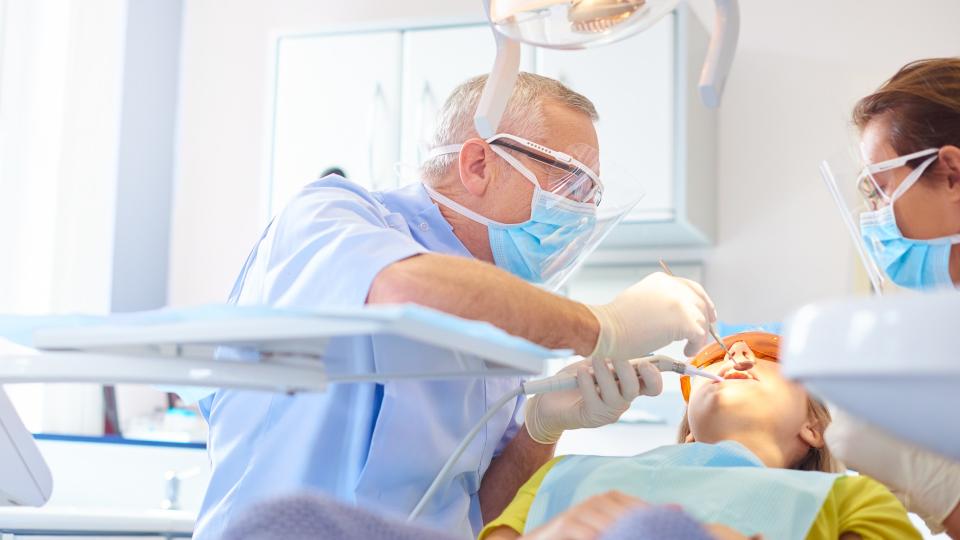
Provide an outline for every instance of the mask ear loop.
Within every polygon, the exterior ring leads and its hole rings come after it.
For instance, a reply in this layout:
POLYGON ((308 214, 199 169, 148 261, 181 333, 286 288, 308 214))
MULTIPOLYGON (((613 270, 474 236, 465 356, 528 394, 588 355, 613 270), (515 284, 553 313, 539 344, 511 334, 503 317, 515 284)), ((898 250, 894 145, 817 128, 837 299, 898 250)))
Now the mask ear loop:
MULTIPOLYGON (((443 205, 476 222, 489 227, 509 228, 520 224, 507 224, 488 218, 477 213, 456 202, 424 184, 424 188, 431 197, 443 205)), ((490 145, 491 149, 508 163, 515 168, 529 181, 533 184, 535 189, 534 198, 542 191, 534 174, 521 163, 500 148, 490 145)), ((432 149, 428 154, 424 161, 443 155, 457 153, 462 149, 462 145, 448 145, 432 149)))
POLYGON ((933 155, 910 173, 896 189, 890 198, 890 203, 891 205, 898 199, 911 187, 916 183, 926 170, 939 156, 937 155, 933 155))
POLYGON ((491 150, 495 153, 515 169, 534 186, 535 190, 540 191, 542 190, 536 175, 525 166, 518 160, 511 155, 505 150, 498 147, 490 143, 491 150))

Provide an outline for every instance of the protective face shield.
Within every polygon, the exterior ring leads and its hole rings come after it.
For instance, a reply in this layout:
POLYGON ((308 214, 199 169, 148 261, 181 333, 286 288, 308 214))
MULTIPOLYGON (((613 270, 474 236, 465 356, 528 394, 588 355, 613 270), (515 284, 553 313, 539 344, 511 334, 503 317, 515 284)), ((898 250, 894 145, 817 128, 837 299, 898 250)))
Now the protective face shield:
MULTIPOLYGON (((485 140, 495 153, 534 186, 529 220, 513 224, 498 222, 481 215, 427 187, 432 198, 444 206, 488 228, 491 248, 496 265, 530 282, 556 291, 616 225, 636 206, 643 194, 637 182, 628 176, 606 171, 602 182, 599 173, 599 155, 596 149, 584 144, 578 144, 561 152, 513 135, 501 133, 485 140)), ((459 152, 463 145, 452 145, 433 149, 426 159, 459 152)), ((612 168, 605 164, 605 171, 612 168)))
MULTIPOLYGON (((751 331, 731 335, 723 338, 724 345, 731 349, 736 342, 744 342, 751 350, 757 360, 779 361, 779 346, 780 336, 775 334, 757 331, 751 331)), ((711 365, 725 360, 727 353, 716 343, 712 343, 703 349, 690 361, 691 365, 697 368, 705 368, 711 365)), ((689 402, 692 385, 691 377, 683 374, 680 378, 681 393, 685 402, 689 402)))
POLYGON ((879 294, 883 291, 886 278, 902 287, 918 289, 954 288, 949 272, 949 257, 952 245, 960 243, 960 234, 930 239, 913 239, 905 237, 896 222, 894 203, 914 185, 937 158, 939 150, 932 148, 874 164, 867 163, 861 152, 849 152, 824 161, 821 165, 821 174, 839 208, 846 227, 851 235, 875 291, 879 294), (903 176, 903 166, 912 169, 900 183, 896 180, 903 176))

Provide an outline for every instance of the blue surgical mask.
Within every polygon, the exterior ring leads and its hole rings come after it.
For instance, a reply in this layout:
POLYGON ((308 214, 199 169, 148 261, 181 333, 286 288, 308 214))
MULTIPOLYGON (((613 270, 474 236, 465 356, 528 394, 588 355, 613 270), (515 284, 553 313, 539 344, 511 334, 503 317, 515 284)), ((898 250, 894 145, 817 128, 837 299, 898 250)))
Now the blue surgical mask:
POLYGON ((580 261, 587 248, 586 243, 591 238, 597 222, 595 204, 587 202, 577 202, 556 194, 543 191, 532 172, 503 150, 496 147, 491 148, 533 184, 534 191, 531 203, 531 215, 527 221, 516 224, 504 224, 479 215, 445 196, 425 186, 432 198, 467 218, 487 226, 491 250, 496 265, 531 283, 546 284, 553 278, 580 261))
POLYGON ((953 288, 954 284, 949 271, 949 260, 952 246, 960 243, 960 235, 956 235, 926 240, 911 239, 904 237, 896 222, 892 204, 878 210, 861 214, 860 224, 865 246, 879 267, 897 285, 913 289, 926 289, 953 288))
POLYGON ((860 230, 866 248, 879 268, 895 283, 902 287, 924 290, 928 289, 955 288, 949 269, 950 254, 953 245, 960 244, 960 234, 924 240, 906 238, 897 224, 893 204, 899 197, 917 181, 927 167, 934 161, 933 157, 914 170, 897 189, 889 203, 877 210, 860 213, 860 230))

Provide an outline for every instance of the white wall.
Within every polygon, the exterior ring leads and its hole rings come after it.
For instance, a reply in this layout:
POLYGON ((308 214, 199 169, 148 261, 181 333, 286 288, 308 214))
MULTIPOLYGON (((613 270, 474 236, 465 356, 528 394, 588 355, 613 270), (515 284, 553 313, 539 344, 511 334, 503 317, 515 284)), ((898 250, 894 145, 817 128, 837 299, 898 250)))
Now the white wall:
MULTIPOLYGON (((849 241, 816 171, 819 161, 844 144, 847 115, 856 98, 869 92, 906 61, 925 56, 960 54, 960 37, 956 30, 960 7, 956 0, 893 1, 813 0, 808 2, 741 0, 743 19, 740 45, 720 116, 719 243, 714 249, 632 254, 637 259, 705 260, 706 286, 713 295, 725 320, 740 321, 779 319, 804 302, 852 291, 852 253, 849 241)), ((193 0, 185 3, 178 152, 178 179, 171 255, 170 302, 178 305, 223 301, 260 228, 261 190, 268 35, 276 29, 313 29, 336 24, 435 16, 481 16, 481 0, 452 0, 321 2, 314 0, 193 0)), ((712 26, 711 0, 691 0, 697 12, 712 26)))

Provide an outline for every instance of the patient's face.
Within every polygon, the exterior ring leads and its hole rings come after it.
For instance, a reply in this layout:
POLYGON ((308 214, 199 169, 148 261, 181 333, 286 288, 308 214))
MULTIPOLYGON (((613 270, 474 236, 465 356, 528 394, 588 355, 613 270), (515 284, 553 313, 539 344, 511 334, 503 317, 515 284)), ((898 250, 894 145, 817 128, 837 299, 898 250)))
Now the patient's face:
MULTIPOLYGON (((734 362, 728 358, 704 368, 725 378, 721 383, 695 377, 691 391, 688 409, 688 420, 693 438, 698 441, 713 442, 731 439, 732 435, 746 432, 765 433, 788 448, 797 445, 796 452, 804 452, 807 448, 797 436, 808 422, 808 403, 805 391, 781 376, 779 364, 768 360, 756 360, 753 368, 746 371, 733 370, 734 362)), ((752 356, 752 352, 742 341, 731 347, 731 354, 752 356)))

